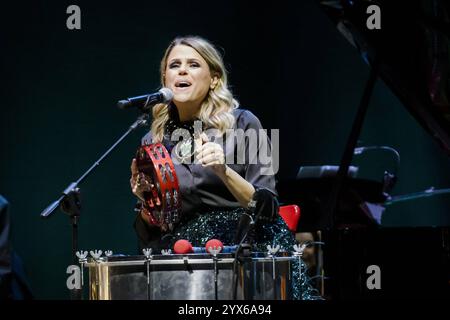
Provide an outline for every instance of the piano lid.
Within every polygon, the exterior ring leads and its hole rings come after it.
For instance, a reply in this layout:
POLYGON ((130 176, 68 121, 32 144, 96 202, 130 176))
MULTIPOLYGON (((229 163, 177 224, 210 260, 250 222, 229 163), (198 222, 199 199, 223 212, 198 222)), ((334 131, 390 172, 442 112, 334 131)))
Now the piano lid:
POLYGON ((374 1, 364 0, 319 0, 320 5, 336 25, 338 29, 351 44, 357 48, 366 62, 371 65, 377 56, 379 64, 379 75, 415 118, 440 144, 450 156, 450 108, 449 104, 450 86, 450 1, 442 0, 378 0, 374 1), (381 29, 369 30, 366 24, 367 20, 371 14, 366 12, 368 6, 376 4, 380 9, 381 29))

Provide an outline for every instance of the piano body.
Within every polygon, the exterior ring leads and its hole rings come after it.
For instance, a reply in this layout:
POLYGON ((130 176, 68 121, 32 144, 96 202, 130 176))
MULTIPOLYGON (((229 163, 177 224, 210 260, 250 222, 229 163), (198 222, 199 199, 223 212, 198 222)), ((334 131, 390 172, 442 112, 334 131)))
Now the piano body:
MULTIPOLYGON (((324 170, 318 170, 316 175, 300 176, 290 181, 280 181, 278 188, 281 202, 297 204, 303 209, 297 232, 312 232, 314 240, 325 243, 317 247, 317 260, 315 273, 317 286, 325 297, 331 299, 379 299, 408 298, 431 299, 450 298, 450 227, 427 227, 389 228, 381 226, 379 216, 382 212, 373 212, 378 208, 382 208, 397 200, 409 200, 430 194, 418 193, 413 196, 393 197, 389 193, 393 180, 371 181, 354 177, 349 170, 374 83, 377 78, 382 79, 419 123, 439 144, 450 156, 450 1, 438 0, 318 0, 319 4, 345 38, 357 49, 372 71, 364 93, 338 170, 324 174, 324 170), (367 24, 367 8, 371 5, 379 6, 381 14, 381 29, 368 29, 367 24), (380 267, 381 288, 369 288, 373 271, 372 266, 380 267)), ((450 189, 440 191, 447 194, 450 189)))

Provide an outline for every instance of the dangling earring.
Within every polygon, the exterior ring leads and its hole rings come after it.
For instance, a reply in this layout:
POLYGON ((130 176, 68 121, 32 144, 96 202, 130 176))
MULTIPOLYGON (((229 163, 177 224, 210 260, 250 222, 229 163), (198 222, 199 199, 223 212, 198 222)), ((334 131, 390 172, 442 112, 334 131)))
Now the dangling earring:
POLYGON ((211 84, 210 87, 211 91, 212 89, 213 91, 218 84, 219 79, 215 77, 214 78, 214 79, 211 84))

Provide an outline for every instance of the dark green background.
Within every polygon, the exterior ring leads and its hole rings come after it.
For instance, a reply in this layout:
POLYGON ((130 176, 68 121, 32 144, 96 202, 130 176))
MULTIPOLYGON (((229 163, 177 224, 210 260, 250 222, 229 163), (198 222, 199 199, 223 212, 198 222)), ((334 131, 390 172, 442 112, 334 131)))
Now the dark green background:
MULTIPOLYGON (((279 179, 293 178, 300 165, 338 164, 368 75, 368 69, 356 51, 341 35, 313 1, 274 1, 264 4, 251 1, 132 1, 76 2, 81 8, 82 30, 72 31, 66 28, 66 7, 74 2, 39 1, 2 5, 1 32, 1 70, 2 78, 0 191, 11 203, 13 247, 23 259, 35 297, 47 299, 67 299, 65 269, 70 264, 71 232, 68 217, 58 210, 49 220, 42 220, 38 214, 72 181, 78 178, 126 129, 136 118, 136 111, 119 111, 115 106, 116 100, 157 90, 159 86, 159 61, 168 43, 177 35, 197 34, 206 37, 219 46, 224 54, 234 93, 243 106, 257 114, 266 128, 280 128, 281 147, 279 179)), ((423 190, 431 186, 438 188, 449 187, 450 173, 448 157, 412 117, 383 83, 378 80, 360 139, 364 145, 388 145, 397 149, 403 158, 394 195, 423 190)), ((80 226, 80 249, 112 249, 115 253, 134 254, 137 249, 137 241, 132 227, 134 198, 129 189, 129 164, 145 130, 141 129, 131 135, 82 185, 83 209, 80 226)), ((438 196, 393 205, 386 210, 382 221, 385 226, 437 226, 450 224, 450 197, 438 196)), ((364 175, 380 180, 384 170, 391 165, 389 156, 375 153, 356 159, 364 175)))

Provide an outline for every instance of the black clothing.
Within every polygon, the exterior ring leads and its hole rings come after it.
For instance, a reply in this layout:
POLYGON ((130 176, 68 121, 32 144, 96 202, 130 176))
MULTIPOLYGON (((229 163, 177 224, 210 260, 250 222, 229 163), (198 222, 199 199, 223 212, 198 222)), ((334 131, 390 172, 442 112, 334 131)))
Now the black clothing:
MULTIPOLYGON (((234 163, 227 165, 254 186, 256 190, 265 189, 271 192, 275 197, 277 193, 275 189, 275 178, 273 174, 264 174, 271 164, 263 164, 258 155, 250 152, 253 147, 271 154, 270 142, 258 118, 248 110, 240 108, 233 110, 235 121, 233 133, 240 130, 242 140, 226 133, 216 141, 223 146, 226 159, 233 159, 234 163)), ((241 206, 217 175, 210 169, 194 163, 188 164, 174 162, 175 168, 179 183, 182 202, 181 214, 182 218, 180 225, 185 224, 199 216, 214 211, 223 211, 236 209, 241 206)), ((141 246, 166 248, 172 241, 163 235, 157 226, 150 226, 138 215, 135 222, 135 228, 140 239, 141 246)), ((194 121, 180 123, 175 105, 169 105, 170 120, 165 131, 163 142, 170 154, 178 140, 174 142, 170 139, 174 130, 178 128, 184 128, 194 133, 194 121)), ((152 143, 151 132, 142 138, 142 145, 152 143)), ((207 135, 210 136, 211 131, 207 131, 207 135)), ((204 130, 209 128, 201 128, 204 130)))

